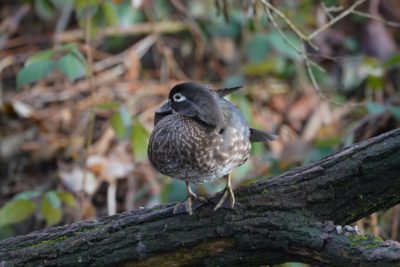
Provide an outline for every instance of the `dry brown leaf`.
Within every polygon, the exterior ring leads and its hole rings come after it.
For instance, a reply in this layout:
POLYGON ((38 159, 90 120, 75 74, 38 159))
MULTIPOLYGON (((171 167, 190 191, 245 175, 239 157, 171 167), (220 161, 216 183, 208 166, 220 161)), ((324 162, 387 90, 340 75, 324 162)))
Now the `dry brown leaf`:
POLYGON ((96 209, 92 203, 91 202, 91 201, 85 198, 84 198, 81 204, 81 219, 84 220, 95 219, 97 216, 96 209))
POLYGON ((75 166, 70 170, 61 170, 62 168, 60 165, 59 175, 64 185, 72 192, 77 193, 81 193, 83 189, 83 191, 90 196, 93 196, 97 189, 99 185, 99 181, 98 181, 93 173, 84 170, 77 166, 75 166))
POLYGON ((32 116, 33 110, 29 105, 20 101, 13 101, 11 104, 15 113, 20 117, 23 118, 29 118, 32 116))
POLYGON ((212 39, 212 40, 217 52, 218 56, 223 60, 228 63, 234 61, 237 56, 237 53, 234 41, 230 38, 224 37, 216 37, 212 39))
POLYGON ((122 142, 113 148, 109 154, 105 156, 99 155, 92 155, 88 157, 87 162, 87 168, 96 174, 102 180, 110 183, 118 179, 125 178, 132 172, 134 168, 132 155, 128 150, 128 145, 126 142, 122 142))
POLYGON ((318 98, 313 94, 308 94, 302 96, 289 107, 288 118, 289 121, 292 127, 298 131, 302 128, 303 124, 309 117, 312 112, 315 108, 318 101, 318 98))
POLYGON ((285 113, 283 112, 287 109, 288 101, 286 95, 281 94, 272 95, 269 104, 269 106, 274 110, 280 113, 285 113))
POLYGON ((94 154, 103 155, 108 151, 112 141, 114 140, 115 136, 115 132, 111 126, 108 126, 106 130, 104 131, 102 135, 98 140, 98 141, 91 146, 89 152, 90 154, 94 154))
POLYGON ((307 122, 302 135, 302 139, 308 142, 309 142, 315 139, 315 138, 319 132, 322 126, 330 124, 332 122, 332 118, 328 103, 326 102, 320 102, 313 112, 313 113, 310 118, 307 122))
POLYGON ((304 160, 304 156, 308 153, 311 147, 309 143, 304 141, 305 140, 298 139, 285 143, 285 144, 282 151, 280 159, 281 159, 280 164, 286 165, 285 164, 291 165, 289 164, 301 162, 304 160))
POLYGON ((126 78, 129 80, 135 80, 139 79, 141 70, 141 64, 140 59, 135 49, 130 49, 124 62, 124 64, 128 71, 126 75, 126 78))

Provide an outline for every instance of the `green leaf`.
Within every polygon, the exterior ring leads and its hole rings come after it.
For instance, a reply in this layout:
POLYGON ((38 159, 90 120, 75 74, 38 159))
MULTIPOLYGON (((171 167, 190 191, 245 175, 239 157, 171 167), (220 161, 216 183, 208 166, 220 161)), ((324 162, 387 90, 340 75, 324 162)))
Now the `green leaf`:
POLYGON ((34 82, 35 82, 47 76, 52 70, 54 66, 54 61, 50 60, 45 60, 41 61, 38 61, 27 66, 26 66, 18 73, 17 78, 17 87, 19 88, 24 85, 34 82))
POLYGON ((367 79, 367 83, 369 87, 375 90, 382 90, 384 87, 384 82, 382 78, 382 77, 377 76, 373 75, 369 75, 367 79))
MULTIPOLYGON (((60 207, 56 208, 58 207, 53 206, 53 202, 55 201, 55 197, 48 193, 51 193, 49 192, 42 197, 41 208, 41 212, 45 220, 47 225, 50 226, 54 225, 60 222, 62 217, 62 212, 60 207)), ((58 195, 54 195, 57 197, 58 201, 59 201, 58 195)))
POLYGON ((263 61, 266 57, 270 49, 269 50, 268 43, 268 36, 264 34, 256 34, 250 41, 246 46, 245 49, 246 55, 249 61, 255 63, 259 63, 263 61))
POLYGON ((344 46, 349 50, 353 52, 357 50, 358 48, 358 43, 354 37, 349 37, 345 38, 344 42, 344 46))
POLYGON ((11 226, 7 225, 6 226, 0 227, 0 240, 1 240, 14 236, 15 234, 11 226))
POLYGON ((359 71, 362 65, 362 57, 358 56, 355 56, 351 57, 347 57, 349 58, 341 63, 341 67, 343 68, 342 74, 343 73, 341 80, 342 87, 342 91, 348 92, 359 86, 364 80, 366 76, 365 74, 359 71))
POLYGON ((301 46, 302 46, 298 38, 293 34, 289 33, 285 33, 287 40, 283 39, 281 35, 277 32, 273 32, 269 34, 268 33, 267 40, 268 44, 276 50, 279 54, 279 55, 284 56, 290 59, 296 60, 300 58, 300 57, 299 53, 291 46, 293 46, 298 49, 297 50, 301 51, 301 46), (291 45, 288 44, 290 43, 291 45))
POLYGON ((0 210, 0 227, 11 224, 20 222, 26 219, 31 216, 34 212, 36 208, 36 204, 29 200, 23 199, 16 199, 18 200, 13 200, 6 203, 0 210))
POLYGON ((374 102, 368 102, 367 105, 367 109, 370 114, 372 114, 376 115, 384 113, 386 111, 386 107, 384 105, 374 102))
POLYGON ((225 77, 223 84, 223 86, 227 88, 228 87, 234 87, 240 85, 246 84, 245 79, 243 76, 243 75, 238 74, 236 75, 232 75, 225 77))
POLYGON ((97 7, 98 1, 99 0, 75 0, 75 6, 78 11, 79 11, 86 8, 95 6, 96 7, 97 7))
POLYGON ((391 105, 388 105, 387 108, 390 113, 398 120, 400 121, 400 107, 391 105))
POLYGON ((58 8, 60 9, 64 7, 65 6, 69 5, 73 6, 74 2, 74 0, 51 0, 52 4, 58 8))
POLYGON ((133 24, 137 24, 141 22, 145 21, 145 17, 144 12, 140 9, 136 8, 132 8, 131 3, 129 2, 122 2, 122 3, 115 6, 115 7, 119 21, 119 25, 122 27, 127 27, 133 24))
POLYGON ((101 12, 99 12, 99 7, 98 0, 76 0, 75 4, 76 10, 76 14, 80 28, 83 29, 88 32, 88 33, 91 37, 95 36, 99 27, 98 26, 95 17, 98 17, 101 12), (87 27, 88 19, 90 20, 89 25, 89 27, 87 27))
POLYGON ((67 54, 62 57, 57 61, 57 65, 60 71, 65 75, 66 75, 71 82, 75 81, 76 79, 84 76, 85 74, 85 69, 82 63, 79 59, 74 56, 70 54, 67 54))
POLYGON ((129 112, 125 106, 120 106, 119 111, 113 114, 110 120, 111 125, 116 132, 118 137, 118 138, 123 139, 129 137, 131 129, 132 124, 131 119, 129 112))
POLYGON ((268 73, 280 74, 284 72, 286 67, 286 61, 281 57, 275 56, 261 62, 255 63, 251 63, 244 66, 241 70, 244 74, 256 76, 264 75, 268 73))
POLYGON ((45 195, 48 199, 50 203, 53 207, 58 209, 61 208, 61 199, 59 197, 58 193, 55 191, 50 191, 45 194, 45 195))
POLYGON ((253 120, 252 111, 251 105, 248 98, 241 94, 237 94, 231 96, 234 101, 235 99, 234 103, 236 103, 240 110, 243 115, 247 121, 251 124, 253 124, 253 120))
POLYGON ((35 0, 35 11, 38 16, 42 19, 47 21, 51 19, 54 15, 54 11, 55 11, 54 7, 50 1, 48 0, 35 0))
POLYGON ((383 63, 383 67, 387 69, 390 68, 400 65, 400 53, 399 53, 397 54, 396 54, 388 59, 383 63))
POLYGON ((152 3, 154 5, 154 9, 153 9, 157 20, 161 20, 166 19, 168 18, 172 10, 171 9, 172 6, 167 2, 169 1, 159 0, 156 0, 152 1, 152 3))
POLYGON ((133 154, 135 159, 135 161, 142 161, 147 159, 147 149, 148 143, 149 133, 143 125, 136 119, 135 118, 132 130, 131 142, 133 154))
POLYGON ((22 192, 14 196, 14 199, 22 199, 29 200, 39 197, 39 192, 35 191, 25 191, 27 192, 22 192))
POLYGON ((163 203, 181 201, 185 200, 187 196, 185 185, 186 184, 181 181, 176 179, 172 179, 171 183, 168 184, 163 187, 161 192, 160 195, 161 200, 163 203))
POLYGON ((331 149, 331 148, 336 146, 340 144, 341 140, 341 136, 336 136, 334 137, 322 139, 317 139, 315 144, 315 148, 316 147, 320 149, 331 149))
POLYGON ((80 61, 85 62, 85 58, 81 52, 79 50, 76 44, 67 44, 62 46, 62 51, 63 49, 66 53, 70 53, 72 54, 80 60, 80 61))
POLYGON ((118 25, 118 16, 114 5, 109 2, 105 2, 101 4, 101 10, 104 16, 106 23, 109 25, 115 26, 118 25))
POLYGON ((105 102, 107 103, 102 103, 95 106, 96 109, 99 110, 105 110, 105 111, 109 110, 113 110, 118 109, 118 108, 120 105, 119 103, 113 102, 105 102))
POLYGON ((58 196, 65 205, 69 207, 75 207, 76 205, 76 200, 73 194, 69 192, 65 191, 60 191, 62 192, 57 192, 58 196))
POLYGON ((47 61, 51 60, 55 53, 56 52, 52 49, 49 49, 36 53, 28 58, 25 63, 25 67, 26 67, 34 63, 36 63, 42 61, 47 61))

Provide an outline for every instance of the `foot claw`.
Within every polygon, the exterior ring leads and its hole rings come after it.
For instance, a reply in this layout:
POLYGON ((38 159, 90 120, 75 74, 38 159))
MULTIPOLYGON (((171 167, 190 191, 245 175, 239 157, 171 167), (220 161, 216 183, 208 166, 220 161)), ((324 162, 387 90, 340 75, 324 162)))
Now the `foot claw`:
MULTIPOLYGON (((189 215, 193 215, 193 204, 194 200, 207 203, 208 202, 204 197, 198 196, 193 192, 187 184, 188 192, 188 197, 185 202, 176 204, 173 210, 173 214, 183 213, 185 211, 183 211, 179 208, 183 205, 181 204, 185 204, 185 210, 189 215)), ((201 206, 202 205, 197 205, 197 207, 201 206)))
POLYGON ((233 193, 231 189, 226 188, 224 193, 217 205, 215 206, 214 211, 218 210, 219 208, 223 207, 224 203, 225 203, 227 198, 229 197, 229 208, 233 209, 235 204, 235 198, 233 193))
POLYGON ((227 177, 227 185, 224 191, 224 193, 217 205, 215 206, 214 211, 215 211, 223 206, 225 202, 227 197, 229 196, 230 207, 232 210, 235 204, 235 199, 231 184, 231 174, 228 174, 227 177))

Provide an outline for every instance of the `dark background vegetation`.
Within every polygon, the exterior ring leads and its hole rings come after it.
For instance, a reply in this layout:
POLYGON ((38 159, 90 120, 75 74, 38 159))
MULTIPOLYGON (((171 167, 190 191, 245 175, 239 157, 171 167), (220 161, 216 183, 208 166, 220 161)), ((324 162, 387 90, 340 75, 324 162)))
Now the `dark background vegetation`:
MULTIPOLYGON (((398 127, 400 123, 400 52, 400 7, 395 0, 382 1, 310 0, 284 1, 146 1, 32 0, 28 1, 1 1, 0 13, 0 239, 55 225, 60 225, 168 202, 184 200, 187 194, 183 183, 161 175, 152 169, 147 159, 147 140, 152 127, 154 110, 165 100, 170 88, 177 83, 192 80, 208 84, 213 88, 243 85, 244 89, 229 97, 240 109, 252 126, 277 133, 280 139, 267 145, 257 144, 253 146, 251 160, 234 171, 233 186, 237 187, 276 175, 294 167, 315 161, 344 147, 398 127), (346 14, 336 22, 335 17, 346 14)), ((399 241, 400 205, 390 210, 372 215, 357 222, 361 232, 399 241)), ((223 189, 225 182, 221 180, 193 187, 200 195, 210 195, 223 189)))

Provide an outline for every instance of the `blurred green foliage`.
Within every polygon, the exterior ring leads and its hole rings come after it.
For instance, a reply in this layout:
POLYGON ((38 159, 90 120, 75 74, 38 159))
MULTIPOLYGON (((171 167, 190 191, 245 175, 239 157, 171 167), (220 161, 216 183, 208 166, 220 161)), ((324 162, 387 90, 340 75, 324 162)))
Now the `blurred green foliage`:
POLYGON ((31 56, 27 59, 23 68, 19 72, 16 79, 18 88, 27 84, 39 81, 49 75, 55 70, 59 70, 64 75, 72 82, 79 78, 84 77, 87 73, 87 69, 84 57, 75 44, 66 44, 53 49, 49 49, 41 51, 31 56))
MULTIPOLYGON (((282 124, 288 123, 287 113, 296 100, 301 97, 301 88, 312 87, 300 54, 293 47, 302 51, 303 44, 291 29, 278 20, 287 41, 274 29, 261 4, 253 11, 238 1, 227 1, 227 15, 222 8, 217 8, 214 1, 184 1, 188 13, 181 12, 169 2, 161 0, 151 1, 151 13, 143 7, 132 7, 132 1, 90 0, 30 0, 36 16, 43 22, 53 22, 62 11, 69 8, 73 9, 73 22, 93 40, 97 40, 99 31, 108 26, 131 27, 143 22, 160 23, 177 20, 186 22, 190 30, 174 34, 160 34, 162 40, 171 50, 185 74, 190 78, 194 69, 201 69, 203 82, 222 82, 224 86, 249 85, 249 89, 229 96, 252 126, 261 127, 255 117, 268 103, 274 90, 286 95, 290 104, 283 111, 282 124), (203 57, 194 65, 195 49, 204 46, 203 57), (226 76, 216 76, 212 61, 224 69, 226 76), (262 84, 255 93, 250 88, 253 83, 262 84), (226 45, 217 50, 218 41, 226 45), (198 30, 199 36, 192 34, 198 30), (229 55, 230 47, 234 47, 229 55)), ((339 130, 326 130, 330 134, 317 136, 300 161, 285 163, 283 159, 272 158, 264 144, 254 144, 251 151, 254 156, 269 164, 267 171, 254 178, 250 163, 237 168, 234 173, 235 181, 246 183, 279 174, 290 168, 318 160, 336 151, 339 147, 359 141, 354 134, 347 134, 359 126, 361 121, 369 116, 388 114, 400 122, 400 107, 391 101, 391 97, 398 95, 400 88, 390 85, 388 75, 400 67, 400 53, 395 54, 383 60, 365 53, 362 44, 354 32, 346 33, 347 27, 365 25, 369 20, 354 16, 343 25, 339 24, 332 34, 335 38, 336 31, 341 33, 340 50, 330 46, 329 41, 321 42, 327 49, 335 52, 331 61, 321 55, 306 51, 315 64, 311 66, 311 70, 321 88, 328 94, 328 98, 337 104, 365 102, 367 104, 358 106, 348 115, 347 124, 339 130)), ((35 53, 28 58, 16 78, 16 86, 20 88, 57 75, 72 83, 89 75, 87 62, 79 45, 73 42, 65 44, 56 44, 52 47, 35 53)), ((49 225, 57 225, 62 219, 63 207, 75 205, 75 198, 71 193, 60 191, 51 191, 43 193, 28 191, 17 195, 0 208, 0 234, 11 232, 10 227, 27 219, 36 214, 49 225)), ((148 127, 138 114, 133 117, 127 103, 108 102, 95 107, 95 111, 110 112, 107 122, 113 128, 119 141, 129 141, 135 163, 143 163, 147 158, 148 127)), ((317 27, 316 14, 318 6, 315 1, 274 1, 275 5, 303 32, 311 32, 317 27)), ((116 36, 104 36, 95 48, 105 53, 114 54, 119 53, 136 42, 137 36, 116 36)), ((157 176, 162 185, 159 202, 183 201, 186 196, 185 183, 174 179, 166 181, 157 176)), ((160 63, 163 54, 152 48, 143 61, 143 69, 150 72, 143 79, 150 77, 157 79, 161 76, 160 63)), ((224 188, 224 180, 193 187, 209 195, 224 188)), ((138 189, 132 201, 139 202, 152 194, 150 186, 146 184, 138 189)), ((324 0, 326 6, 341 6, 341 0, 324 0)), ((299 137, 305 125, 291 131, 299 137)))
POLYGON ((10 225, 20 223, 26 220, 35 214, 44 219, 48 227, 60 223, 63 211, 63 204, 67 207, 76 207, 76 199, 72 193, 65 191, 55 191, 51 190, 42 194, 36 191, 26 191, 15 195, 13 199, 8 202, 0 208, 0 235, 6 231, 10 225))

